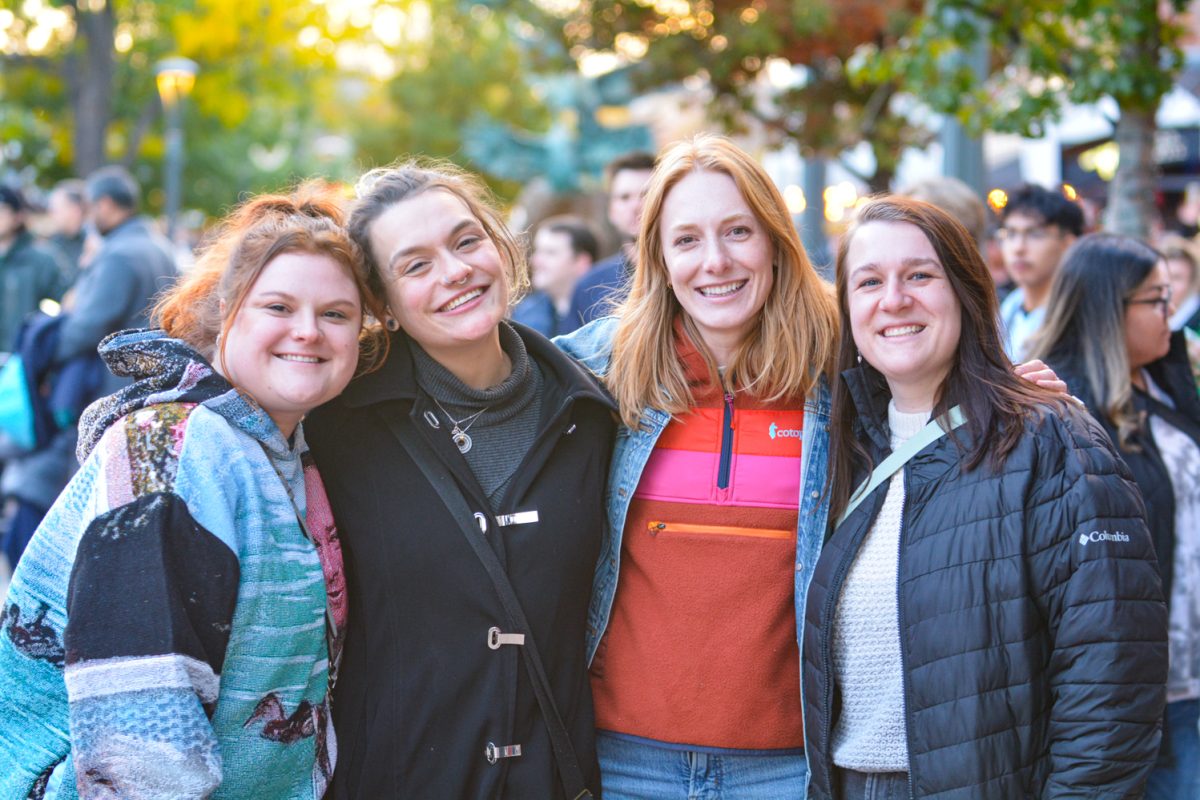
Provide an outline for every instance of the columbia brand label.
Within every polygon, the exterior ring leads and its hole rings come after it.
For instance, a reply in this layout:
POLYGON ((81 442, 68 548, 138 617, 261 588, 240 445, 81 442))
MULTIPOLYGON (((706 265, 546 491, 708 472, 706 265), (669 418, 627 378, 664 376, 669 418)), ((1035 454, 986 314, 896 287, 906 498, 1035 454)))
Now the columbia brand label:
POLYGON ((769 427, 768 432, 769 437, 773 440, 777 438, 801 438, 802 431, 798 429, 779 428, 776 423, 772 422, 769 427))
POLYGON ((1112 532, 1106 531, 1093 531, 1089 533, 1081 533, 1079 537, 1079 543, 1085 546, 1090 543, 1109 541, 1110 542, 1130 542, 1130 537, 1126 534, 1120 531, 1112 532))

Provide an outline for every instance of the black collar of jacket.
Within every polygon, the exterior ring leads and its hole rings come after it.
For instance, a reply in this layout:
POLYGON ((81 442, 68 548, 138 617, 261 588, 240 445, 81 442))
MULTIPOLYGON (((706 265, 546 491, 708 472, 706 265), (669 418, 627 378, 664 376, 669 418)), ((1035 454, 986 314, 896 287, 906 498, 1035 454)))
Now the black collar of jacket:
MULTIPOLYGON (((407 335, 402 330, 391 333, 390 352, 381 368, 352 381, 338 401, 347 408, 362 408, 379 403, 396 400, 415 401, 419 393, 412 356, 409 350, 407 335)), ((616 410, 615 404, 596 378, 577 362, 570 358, 544 337, 526 326, 509 322, 521 338, 529 355, 544 369, 547 384, 558 388, 565 399, 593 401, 612 411, 616 410)))
POLYGON ((866 364, 844 371, 841 375, 857 411, 857 428, 869 439, 872 444, 885 453, 891 450, 891 442, 887 417, 887 409, 891 396, 885 378, 878 371, 866 364))

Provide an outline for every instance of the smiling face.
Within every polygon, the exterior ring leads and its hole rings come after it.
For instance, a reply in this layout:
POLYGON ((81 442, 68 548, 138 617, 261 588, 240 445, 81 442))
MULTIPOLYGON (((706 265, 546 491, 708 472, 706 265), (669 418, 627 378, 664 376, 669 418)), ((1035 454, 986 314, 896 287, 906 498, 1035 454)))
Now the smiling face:
POLYGON ((659 224, 664 259, 674 294, 720 366, 727 363, 756 322, 773 286, 773 246, 766 228, 755 216, 730 176, 720 172, 691 171, 671 188, 664 199, 659 224))
POLYGON ((370 241, 374 259, 381 265, 389 307, 402 329, 431 356, 444 363, 458 352, 488 343, 498 343, 498 326, 508 307, 508 288, 502 256, 477 217, 462 200, 450 191, 438 188, 428 190, 388 207, 370 227, 370 241))
POLYGON ((1145 279, 1127 298, 1125 309, 1125 341, 1131 369, 1138 370, 1166 355, 1170 347, 1170 330, 1168 319, 1174 308, 1167 299, 1170 295, 1170 280, 1165 263, 1160 260, 1145 279))
POLYGON ((361 296, 346 268, 328 255, 293 252, 277 255, 264 268, 247 293, 224 337, 224 355, 219 347, 215 359, 217 371, 256 400, 287 437, 308 411, 340 394, 353 375, 358 361, 358 337, 362 324, 361 296))
POLYGON ((849 245, 844 264, 847 276, 847 298, 853 339, 863 359, 885 376, 899 410, 914 412, 932 409, 940 387, 954 363, 961 331, 961 306, 930 241, 921 229, 907 222, 870 222, 857 229, 849 245))

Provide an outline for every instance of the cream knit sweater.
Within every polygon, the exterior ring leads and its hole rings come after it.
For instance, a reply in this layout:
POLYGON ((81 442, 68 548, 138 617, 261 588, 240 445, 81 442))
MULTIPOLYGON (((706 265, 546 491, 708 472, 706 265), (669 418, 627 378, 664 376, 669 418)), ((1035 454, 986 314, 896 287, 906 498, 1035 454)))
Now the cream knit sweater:
MULTIPOLYGON (((908 762, 897 604, 897 583, 900 534, 905 495, 903 470, 891 478, 882 508, 850 568, 840 594, 834 622, 833 643, 834 674, 841 699, 841 713, 834 726, 832 753, 834 765, 862 772, 907 772, 908 762)), ((893 450, 919 431, 929 419, 929 412, 902 413, 889 402, 888 415, 893 450)))

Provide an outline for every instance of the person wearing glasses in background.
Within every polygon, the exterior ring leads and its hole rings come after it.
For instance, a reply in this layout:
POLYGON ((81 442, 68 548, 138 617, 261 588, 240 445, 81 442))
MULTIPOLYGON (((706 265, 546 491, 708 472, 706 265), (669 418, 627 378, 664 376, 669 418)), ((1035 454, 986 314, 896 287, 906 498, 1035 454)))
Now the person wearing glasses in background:
POLYGON ((1196 247, 1191 241, 1179 236, 1171 235, 1163 238, 1157 245, 1164 258, 1172 289, 1174 309, 1169 321, 1171 331, 1186 328, 1194 332, 1200 332, 1200 270, 1196 247))
POLYGON ((1031 344, 1032 354, 1048 362, 1105 428, 1128 465, 1145 499, 1147 525, 1153 538, 1169 614, 1169 665, 1163 745, 1158 763, 1147 784, 1146 799, 1169 800, 1200 797, 1200 738, 1196 729, 1200 715, 1200 402, 1187 360, 1183 332, 1172 332, 1167 321, 1174 309, 1169 275, 1164 256, 1139 240, 1108 234, 1092 234, 1081 239, 1068 253, 1048 297, 1044 328, 1031 344))
POLYGON ((1017 288, 1006 296, 999 309, 1006 353, 1016 364, 1026 359, 1027 341, 1041 326, 1045 316, 1045 306, 1056 271, 1066 251, 1084 231, 1084 216, 1080 206, 1065 197, 1062 193, 1031 184, 1024 184, 1011 193, 1001 213, 1001 226, 996 232, 1005 266, 1017 288))

